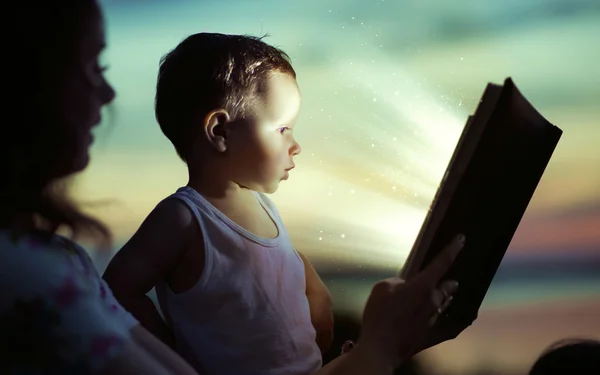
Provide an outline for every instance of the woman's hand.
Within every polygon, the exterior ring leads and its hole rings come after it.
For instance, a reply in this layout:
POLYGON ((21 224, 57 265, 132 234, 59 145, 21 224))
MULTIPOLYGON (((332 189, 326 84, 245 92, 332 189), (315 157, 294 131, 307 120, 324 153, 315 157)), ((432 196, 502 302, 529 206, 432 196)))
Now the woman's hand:
POLYGON ((376 283, 367 301, 363 316, 363 323, 361 336, 356 346, 352 351, 361 351, 360 356, 380 368, 397 367, 402 361, 427 348, 457 336, 467 327, 453 327, 447 332, 439 332, 433 328, 436 319, 449 305, 458 286, 456 281, 441 281, 453 263, 457 255, 464 245, 465 239, 464 235, 458 235, 436 258, 433 262, 410 281, 405 281, 397 277, 392 278, 376 283))

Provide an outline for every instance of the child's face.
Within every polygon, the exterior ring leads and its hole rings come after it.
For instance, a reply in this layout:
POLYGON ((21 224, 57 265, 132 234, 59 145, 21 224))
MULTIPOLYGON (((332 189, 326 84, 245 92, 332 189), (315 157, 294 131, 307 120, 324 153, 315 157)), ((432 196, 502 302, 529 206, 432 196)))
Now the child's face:
POLYGON ((266 90, 253 106, 248 121, 241 126, 234 126, 227 138, 228 148, 231 158, 229 164, 233 179, 237 184, 253 190, 265 193, 272 193, 276 191, 281 181, 289 178, 289 172, 294 166, 293 157, 300 153, 300 146, 294 138, 292 130, 300 109, 301 98, 297 82, 289 73, 271 73, 266 85, 266 90))

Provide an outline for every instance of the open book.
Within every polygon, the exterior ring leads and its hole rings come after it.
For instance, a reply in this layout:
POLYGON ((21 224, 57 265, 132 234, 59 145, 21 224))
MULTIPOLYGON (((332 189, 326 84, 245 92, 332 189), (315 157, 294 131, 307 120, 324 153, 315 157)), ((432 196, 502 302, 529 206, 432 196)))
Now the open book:
POLYGON ((488 84, 476 112, 468 120, 422 227, 400 275, 408 281, 427 265, 439 251, 449 244, 455 235, 461 233, 466 234, 466 244, 445 278, 459 281, 459 287, 452 303, 439 322, 450 321, 470 324, 476 319, 480 306, 558 142, 562 134, 560 129, 544 119, 517 89, 510 77, 502 85, 488 84))

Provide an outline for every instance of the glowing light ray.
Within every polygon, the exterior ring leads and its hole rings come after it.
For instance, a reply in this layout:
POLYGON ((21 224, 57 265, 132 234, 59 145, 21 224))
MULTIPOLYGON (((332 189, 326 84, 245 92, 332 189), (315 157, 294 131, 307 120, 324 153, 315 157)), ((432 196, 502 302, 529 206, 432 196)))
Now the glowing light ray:
MULTIPOLYGON (((286 218, 291 228, 307 217, 323 222, 335 222, 341 227, 346 226, 362 233, 353 235, 352 241, 340 239, 335 235, 325 244, 322 235, 305 230, 299 241, 309 249, 327 248, 327 256, 335 254, 384 267, 394 263, 400 266, 404 261, 420 227, 466 118, 454 113, 435 91, 420 83, 418 78, 392 63, 381 63, 380 59, 375 70, 366 63, 352 61, 330 70, 340 72, 343 78, 336 81, 341 90, 349 84, 355 96, 347 97, 337 94, 332 103, 337 107, 322 115, 309 98, 305 111, 314 114, 304 125, 313 133, 311 145, 326 143, 329 147, 319 147, 323 160, 308 160, 305 170, 293 177, 298 180, 320 182, 311 186, 303 184, 284 186, 275 198, 282 209, 294 213, 295 220, 290 216, 286 218), (313 134, 323 134, 322 128, 317 129, 323 117, 338 118, 346 133, 355 134, 354 139, 339 133, 333 142, 316 139, 313 134), (358 171, 365 174, 361 183, 342 174, 329 166, 327 155, 338 162, 341 153, 345 162, 358 166, 358 171), (381 193, 395 184, 402 184, 416 195, 406 195, 389 198, 381 193), (348 110, 358 95, 377 98, 356 111, 348 110), (423 196, 427 204, 415 204, 416 196, 423 196), (368 122, 373 113, 379 113, 379 121, 368 122), (406 134, 406 126, 416 129, 406 134), (379 184, 368 183, 372 179, 379 184)), ((304 90, 314 95, 319 93, 317 88, 310 87, 304 90)), ((328 93, 321 93, 321 100, 331 99, 328 93)))
MULTIPOLYGON (((353 259, 370 262, 379 266, 399 265, 404 261, 411 244, 413 236, 423 218, 423 211, 384 197, 372 190, 357 188, 353 185, 333 177, 336 189, 332 194, 322 192, 322 186, 317 184, 297 186, 295 185, 283 186, 274 198, 280 209, 293 236, 297 239, 299 248, 320 249, 327 249, 326 254, 316 250, 312 255, 319 257, 339 256, 346 261, 353 259), (301 223, 310 221, 324 223, 324 225, 315 225, 313 230, 298 230, 301 223), (332 223, 333 230, 328 228, 328 223, 332 223), (342 214, 339 207, 345 207, 342 214)), ((294 177, 300 180, 322 180, 331 177, 318 170, 305 170, 294 177)))
MULTIPOLYGON (((423 146, 421 149, 413 148, 411 155, 411 162, 417 163, 420 168, 425 168, 422 174, 442 174, 446 165, 446 161, 453 150, 467 114, 456 115, 450 112, 453 108, 440 100, 444 96, 438 95, 415 75, 405 71, 395 63, 377 61, 377 69, 369 68, 363 63, 355 63, 363 74, 353 76, 357 83, 370 90, 377 91, 382 99, 395 110, 398 119, 390 121, 392 128, 400 121, 404 121, 415 127, 412 135, 421 142, 414 142, 423 146)), ((403 147, 403 145, 394 145, 388 139, 387 146, 391 148, 403 147)))

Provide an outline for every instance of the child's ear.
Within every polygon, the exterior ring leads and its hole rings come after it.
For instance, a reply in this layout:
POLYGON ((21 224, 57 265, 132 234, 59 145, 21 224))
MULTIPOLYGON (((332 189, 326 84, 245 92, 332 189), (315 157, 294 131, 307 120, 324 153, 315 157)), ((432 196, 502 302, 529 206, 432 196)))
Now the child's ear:
POLYGON ((205 118, 203 123, 206 137, 210 144, 219 152, 225 152, 227 148, 227 133, 226 124, 230 121, 230 117, 227 111, 223 109, 217 109, 208 113, 205 118))

